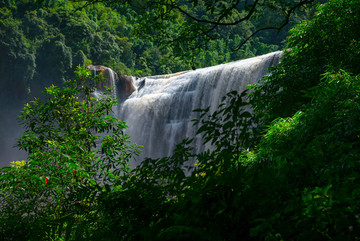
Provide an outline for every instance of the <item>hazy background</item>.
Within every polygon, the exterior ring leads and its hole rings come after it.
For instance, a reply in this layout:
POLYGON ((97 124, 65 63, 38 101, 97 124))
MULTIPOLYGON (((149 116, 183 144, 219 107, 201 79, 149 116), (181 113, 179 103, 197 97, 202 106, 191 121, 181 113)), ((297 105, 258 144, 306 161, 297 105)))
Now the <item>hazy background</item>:
POLYGON ((18 138, 20 137, 23 132, 23 128, 21 126, 18 122, 17 117, 20 113, 21 108, 15 109, 8 109, 1 111, 0 130, 0 167, 7 166, 11 163, 9 161, 22 160, 26 158, 26 152, 18 150, 18 148, 14 147, 18 138))

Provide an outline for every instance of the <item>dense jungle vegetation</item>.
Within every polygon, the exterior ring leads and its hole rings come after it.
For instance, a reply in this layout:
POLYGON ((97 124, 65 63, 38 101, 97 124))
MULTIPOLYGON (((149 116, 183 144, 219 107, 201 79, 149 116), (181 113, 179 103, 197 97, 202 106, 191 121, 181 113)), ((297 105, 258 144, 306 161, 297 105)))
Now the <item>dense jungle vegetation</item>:
MULTIPOLYGON (((357 0, 328 0, 315 5, 315 12, 311 9, 303 12, 300 23, 291 29, 284 46, 276 41, 269 43, 257 35, 243 46, 242 51, 233 54, 230 50, 255 31, 250 25, 247 34, 235 36, 248 25, 231 25, 234 31, 220 34, 220 29, 213 20, 200 18, 198 10, 206 11, 209 16, 220 14, 218 23, 225 24, 242 17, 238 9, 219 1, 191 1, 188 9, 176 1, 149 1, 154 5, 137 19, 134 5, 126 5, 124 1, 103 1, 97 5, 66 2, 41 1, 42 7, 31 10, 32 1, 2 1, 1 35, 0 54, 9 53, 8 58, 1 58, 1 68, 12 61, 23 64, 6 65, 12 68, 20 68, 15 73, 25 73, 26 79, 16 78, 32 91, 30 82, 41 76, 60 81, 61 87, 51 86, 46 88, 44 100, 35 99, 26 104, 21 115, 21 121, 27 132, 18 140, 18 146, 29 153, 27 161, 19 161, 0 169, 0 237, 4 240, 360 240, 360 59, 360 9, 357 0), (156 160, 148 159, 132 170, 128 165, 130 158, 138 153, 138 148, 123 131, 127 124, 111 115, 111 108, 117 102, 111 97, 96 100, 91 96, 93 75, 81 66, 87 63, 107 64, 122 73, 148 74, 176 71, 196 64, 200 66, 263 53, 280 47, 285 47, 283 60, 271 69, 271 75, 251 87, 249 92, 227 94, 216 112, 210 113, 206 110, 195 110, 202 113, 198 133, 203 135, 204 144, 209 141, 216 148, 194 155, 187 145, 192 139, 184 140, 176 149, 173 155, 156 160), (202 34, 162 47, 183 35, 175 33, 177 28, 184 30, 188 25, 202 33, 207 30, 217 38, 207 41, 202 34), (189 22, 180 12, 194 11, 201 21, 189 22), (144 36, 142 40, 119 33, 139 29, 144 36), (51 65, 52 73, 41 73, 41 63, 51 65), (144 19, 152 19, 152 26, 137 26, 132 20, 142 24, 144 19), (187 56, 177 55, 187 49, 200 50, 187 56), (73 63, 80 64, 73 77, 70 70, 73 63), (186 168, 193 169, 190 176, 183 175, 186 168), (112 39, 115 50, 104 43, 112 39), (194 159, 197 165, 187 167, 188 161, 194 159), (62 81, 60 77, 68 76, 76 80, 62 81), (252 113, 245 111, 246 104, 253 107, 252 113), (115 14, 122 9, 128 14, 123 16, 115 14), (156 52, 158 62, 151 59, 156 52), (50 49, 55 51, 48 55, 44 54, 50 49), (119 51, 125 55, 118 55, 111 51, 119 51), (80 39, 78 32, 85 31, 80 39), (69 12, 80 7, 81 11, 69 12), (216 32, 209 31, 216 25, 216 32)), ((261 11, 276 12, 276 3, 288 5, 302 1, 268 1, 261 6, 261 11)), ((244 3, 245 10, 251 12, 254 6, 263 1, 228 1, 232 3, 244 3)), ((251 24, 258 28, 265 22, 255 20, 251 24)))

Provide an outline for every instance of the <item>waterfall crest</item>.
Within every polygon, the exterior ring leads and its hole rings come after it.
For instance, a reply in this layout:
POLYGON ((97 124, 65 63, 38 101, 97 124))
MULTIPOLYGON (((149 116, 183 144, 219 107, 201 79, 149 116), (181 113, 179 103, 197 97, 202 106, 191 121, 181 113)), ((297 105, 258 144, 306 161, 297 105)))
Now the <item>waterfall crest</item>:
MULTIPOLYGON (((215 111, 223 96, 232 90, 243 91, 248 84, 253 84, 267 74, 267 68, 279 62, 282 56, 282 51, 276 52, 252 58, 206 68, 174 74, 168 75, 148 77, 137 79, 133 78, 132 83, 135 89, 129 97, 125 101, 121 103, 117 112, 118 118, 127 122, 128 126, 127 132, 136 143, 144 146, 141 157, 145 157, 160 158, 171 154, 176 144, 188 137, 193 138, 198 128, 197 126, 193 126, 192 119, 197 119, 199 114, 191 111, 195 109, 210 107, 210 111, 215 111)), ((202 151, 204 147, 196 143, 200 142, 199 138, 193 142, 193 146, 196 152, 202 151)))

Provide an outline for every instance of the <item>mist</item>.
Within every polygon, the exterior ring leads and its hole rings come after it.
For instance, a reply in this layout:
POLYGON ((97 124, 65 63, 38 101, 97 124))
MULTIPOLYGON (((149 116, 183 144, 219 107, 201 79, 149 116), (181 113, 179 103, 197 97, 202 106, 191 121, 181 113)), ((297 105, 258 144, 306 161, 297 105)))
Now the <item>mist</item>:
POLYGON ((21 136, 24 130, 22 126, 19 124, 18 117, 20 114, 21 109, 18 105, 18 107, 13 109, 7 108, 1 111, 0 126, 0 167, 9 166, 11 161, 21 160, 25 160, 28 154, 24 151, 21 151, 15 146, 18 138, 21 136))

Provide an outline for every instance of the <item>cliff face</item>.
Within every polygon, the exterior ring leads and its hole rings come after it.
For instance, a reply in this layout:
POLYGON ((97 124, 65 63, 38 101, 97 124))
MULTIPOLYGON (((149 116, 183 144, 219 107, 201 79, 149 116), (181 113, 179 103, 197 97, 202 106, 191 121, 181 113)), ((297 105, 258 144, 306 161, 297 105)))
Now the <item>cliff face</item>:
POLYGON ((107 88, 111 88, 112 92, 119 101, 121 103, 127 99, 135 90, 135 88, 132 81, 133 77, 125 75, 119 75, 108 67, 100 65, 89 65, 85 68, 90 69, 94 72, 94 76, 96 74, 101 74, 101 76, 100 81, 96 83, 96 89, 102 92, 105 92, 107 88))
POLYGON ((120 103, 124 102, 135 90, 132 79, 133 77, 125 75, 120 75, 118 85, 117 84, 118 90, 118 98, 120 103))

